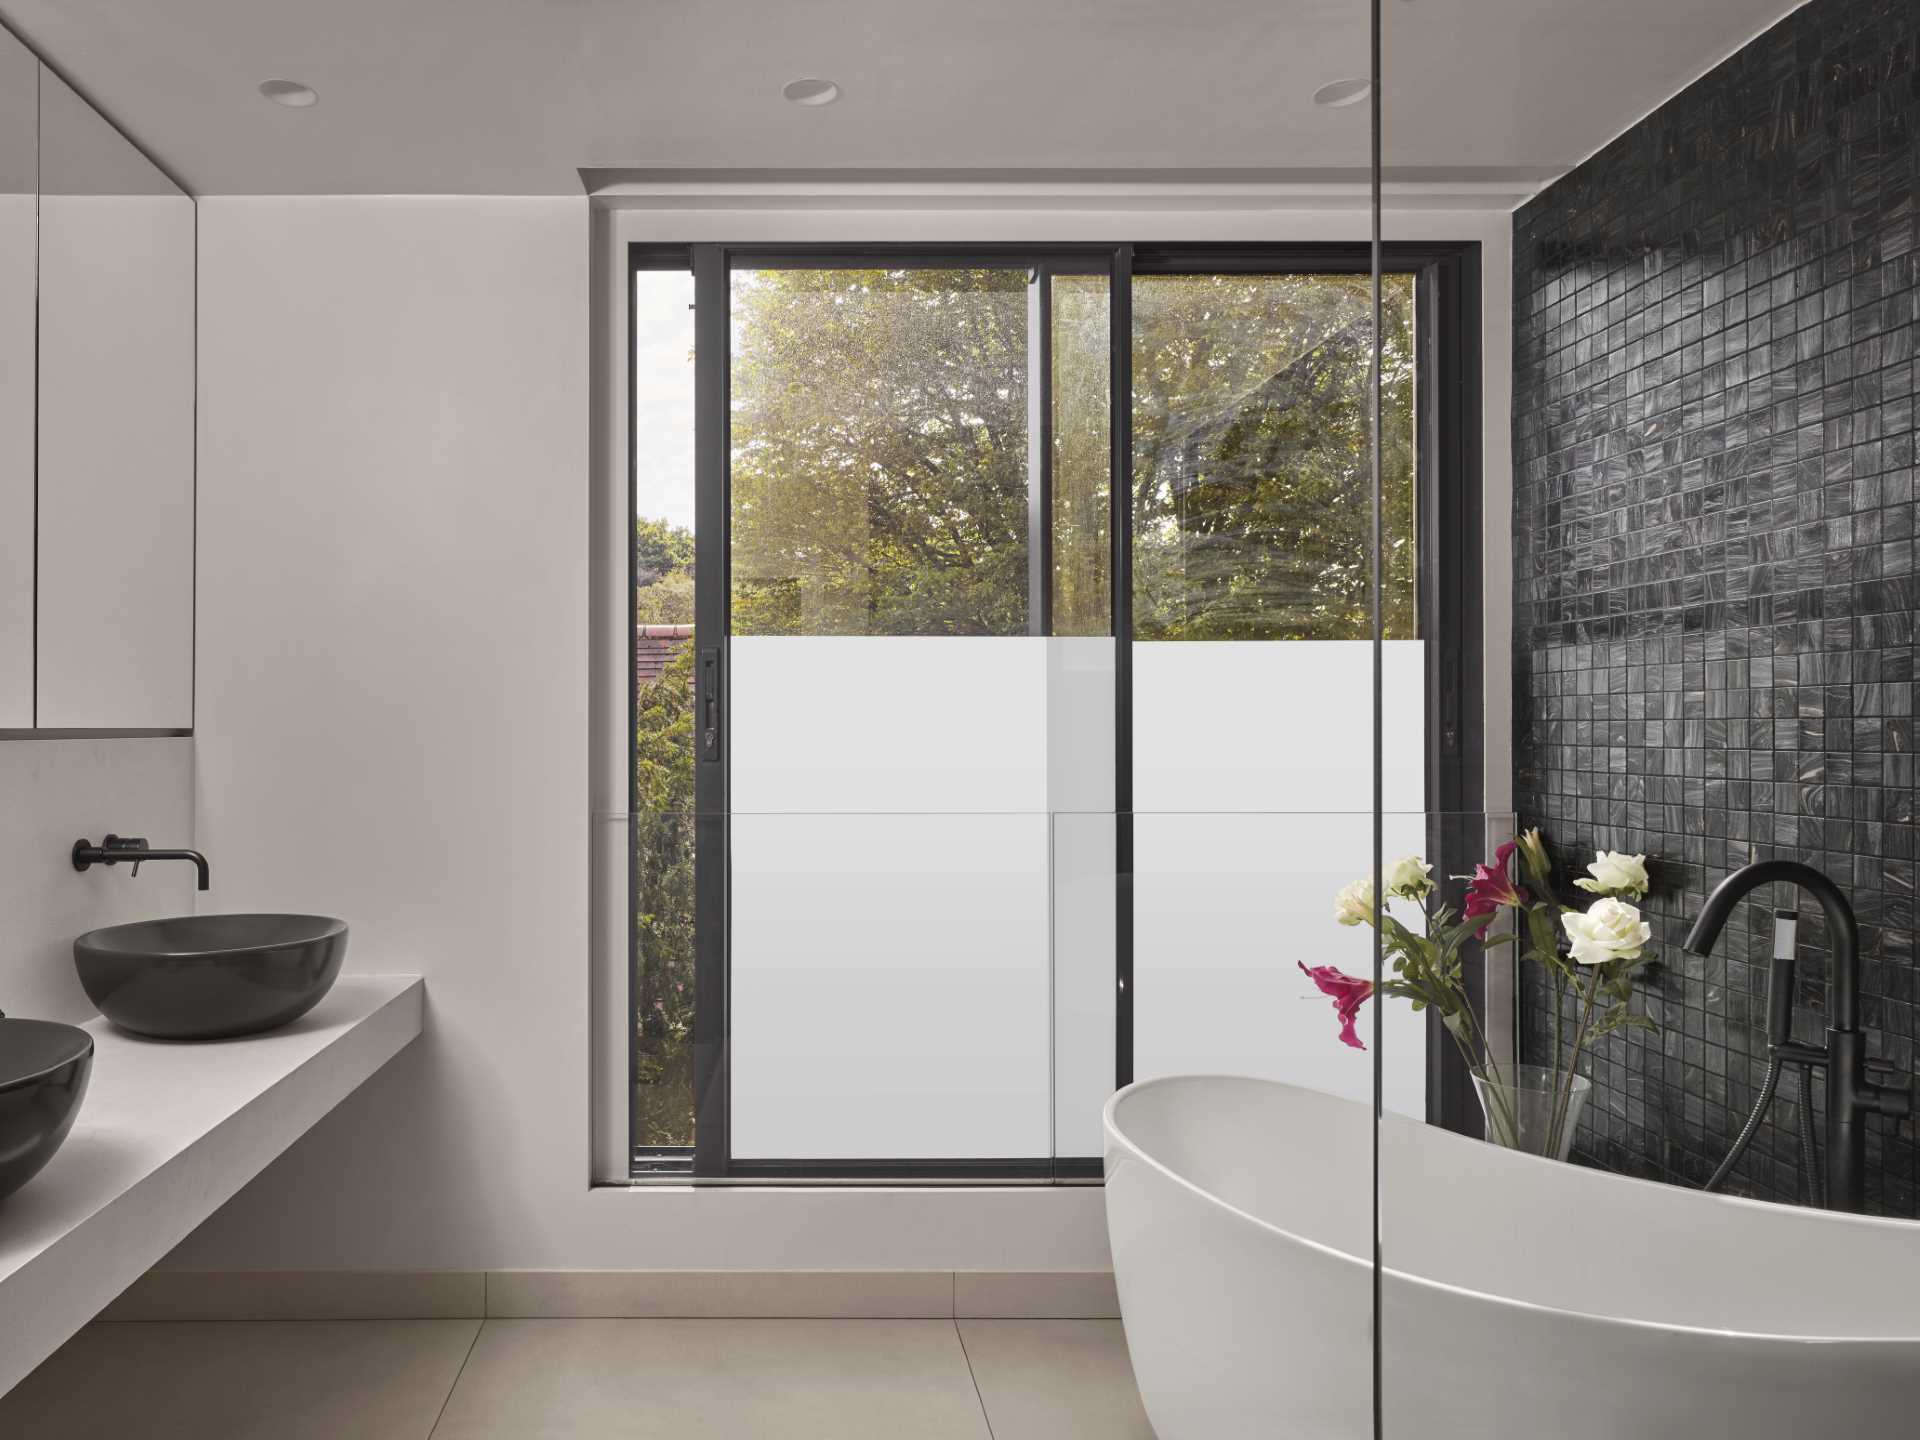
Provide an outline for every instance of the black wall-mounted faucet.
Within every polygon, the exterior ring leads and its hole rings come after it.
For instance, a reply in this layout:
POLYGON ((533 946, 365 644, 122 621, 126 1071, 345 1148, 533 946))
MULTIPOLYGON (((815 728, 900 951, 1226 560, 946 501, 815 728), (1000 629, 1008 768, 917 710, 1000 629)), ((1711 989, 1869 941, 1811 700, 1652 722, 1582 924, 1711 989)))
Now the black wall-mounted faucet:
POLYGON ((1827 875, 1803 863, 1787 859, 1752 863, 1733 873, 1714 890, 1684 943, 1688 952, 1708 956, 1737 903, 1758 886, 1775 882, 1794 884, 1814 896, 1826 914, 1833 955, 1829 984, 1827 1046, 1823 1049, 1791 1043, 1769 1045, 1778 1055, 1826 1068, 1827 1203, 1834 1209, 1857 1212, 1864 1208, 1866 1116, 1874 1112, 1895 1120, 1912 1112, 1911 1091, 1900 1088, 1885 1088, 1868 1081, 1864 1039, 1859 1027, 1859 977, 1858 930, 1854 912, 1844 895, 1827 875))
POLYGON ((70 853, 74 870, 84 872, 95 864, 112 866, 122 861, 130 862, 136 875, 140 864, 152 860, 181 860, 193 862, 197 871, 199 892, 210 889, 210 867, 205 857, 197 851, 189 849, 152 849, 145 839, 107 834, 99 847, 84 839, 76 841, 70 853))

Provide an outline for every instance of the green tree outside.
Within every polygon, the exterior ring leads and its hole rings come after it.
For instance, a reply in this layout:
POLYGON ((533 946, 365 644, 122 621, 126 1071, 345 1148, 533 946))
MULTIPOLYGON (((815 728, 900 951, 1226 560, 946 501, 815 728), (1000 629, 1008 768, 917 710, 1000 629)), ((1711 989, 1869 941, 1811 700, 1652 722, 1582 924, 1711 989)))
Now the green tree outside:
MULTIPOLYGON (((682 641, 657 677, 636 695, 631 836, 635 955, 636 1027, 633 1134, 641 1145, 668 1147, 692 1144, 694 1107, 692 1053, 694 1013, 695 917, 694 862, 694 645, 682 641)), ((693 618, 693 537, 685 529, 643 519, 635 523, 635 624, 691 625, 693 618)))
MULTIPOLYGON (((1028 634, 1028 317, 1026 273, 1002 270, 775 270, 735 276, 732 392, 733 628, 735 634, 1028 634)), ((1140 276, 1134 282, 1134 626, 1139 639, 1361 639, 1369 635, 1371 279, 1346 275, 1140 276)), ((1055 282, 1055 614, 1061 633, 1106 633, 1107 319, 1104 277, 1063 277, 1055 282)), ((1384 287, 1383 364, 1387 636, 1416 634, 1413 277, 1388 276, 1384 287)))

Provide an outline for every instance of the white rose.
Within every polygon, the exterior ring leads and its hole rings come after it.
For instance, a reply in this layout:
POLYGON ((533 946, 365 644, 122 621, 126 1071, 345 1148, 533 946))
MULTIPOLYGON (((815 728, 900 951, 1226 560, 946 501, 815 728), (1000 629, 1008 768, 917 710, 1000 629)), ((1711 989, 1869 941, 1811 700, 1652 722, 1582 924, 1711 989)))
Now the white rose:
POLYGON ((1372 922, 1374 907, 1374 894, 1371 879, 1360 879, 1338 891, 1335 901, 1335 918, 1342 926, 1353 926, 1372 922))
POLYGON ((1572 956, 1579 964, 1600 965, 1617 960, 1638 958, 1651 935, 1651 926, 1642 921, 1640 910, 1632 905, 1610 897, 1595 901, 1585 914, 1571 912, 1561 915, 1562 925, 1572 943, 1572 956))
POLYGON ((1385 880, 1388 896, 1419 900, 1433 889, 1430 877, 1432 866, 1415 855, 1407 855, 1393 862, 1386 869, 1385 880))
POLYGON ((1644 855, 1630 855, 1618 852, 1601 851, 1587 868, 1590 878, 1579 878, 1574 883, 1579 888, 1598 895, 1627 895, 1637 899, 1646 896, 1650 883, 1644 855))

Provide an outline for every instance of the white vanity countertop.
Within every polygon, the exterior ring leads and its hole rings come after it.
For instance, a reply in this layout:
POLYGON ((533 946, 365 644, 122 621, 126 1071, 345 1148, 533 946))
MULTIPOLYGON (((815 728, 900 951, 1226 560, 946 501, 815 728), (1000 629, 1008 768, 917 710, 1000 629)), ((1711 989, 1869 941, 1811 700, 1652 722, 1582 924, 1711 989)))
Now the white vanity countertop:
POLYGON ((417 976, 342 976, 321 1003, 294 1024, 257 1037, 193 1044, 146 1041, 92 1020, 95 1054, 89 1087, 70 1135, 44 1170, 0 1204, 0 1394, 9 1389, 421 1032, 425 985, 417 976))

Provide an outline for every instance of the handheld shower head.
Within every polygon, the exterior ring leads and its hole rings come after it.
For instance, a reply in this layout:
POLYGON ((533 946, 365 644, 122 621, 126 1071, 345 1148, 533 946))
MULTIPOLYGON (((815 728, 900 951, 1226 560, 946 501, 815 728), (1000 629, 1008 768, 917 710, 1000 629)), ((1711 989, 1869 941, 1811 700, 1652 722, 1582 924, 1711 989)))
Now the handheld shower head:
POLYGON ((1795 985, 1795 961, 1798 915, 1796 910, 1776 909, 1774 913, 1774 937, 1768 991, 1768 1014, 1767 1037, 1772 1046, 1785 1046, 1790 1039, 1795 985))

